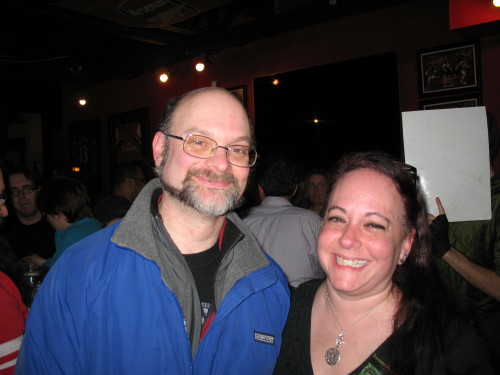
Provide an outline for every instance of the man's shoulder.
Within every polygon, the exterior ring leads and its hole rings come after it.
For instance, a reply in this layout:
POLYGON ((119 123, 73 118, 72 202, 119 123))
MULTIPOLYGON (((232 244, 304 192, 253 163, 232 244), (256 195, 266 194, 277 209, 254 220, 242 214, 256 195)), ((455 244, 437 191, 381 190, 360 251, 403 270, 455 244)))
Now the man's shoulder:
MULTIPOLYGON (((55 267, 60 263, 66 263, 65 268, 72 269, 80 269, 82 264, 109 262, 108 256, 116 246, 111 240, 111 237, 116 227, 111 226, 103 229, 96 230, 71 243, 54 264, 55 267)), ((64 233, 66 240, 70 242, 76 237, 76 233, 64 233)))
POLYGON ((126 205, 130 206, 132 204, 129 200, 122 196, 112 194, 102 199, 95 204, 94 209, 94 210, 105 209, 112 207, 126 205))
POLYGON ((316 221, 322 221, 319 215, 312 211, 307 209, 295 206, 285 199, 278 197, 266 197, 264 201, 260 205, 252 207, 246 210, 241 213, 241 217, 245 218, 251 216, 263 216, 275 214, 279 214, 282 218, 283 215, 291 215, 300 216, 316 221))

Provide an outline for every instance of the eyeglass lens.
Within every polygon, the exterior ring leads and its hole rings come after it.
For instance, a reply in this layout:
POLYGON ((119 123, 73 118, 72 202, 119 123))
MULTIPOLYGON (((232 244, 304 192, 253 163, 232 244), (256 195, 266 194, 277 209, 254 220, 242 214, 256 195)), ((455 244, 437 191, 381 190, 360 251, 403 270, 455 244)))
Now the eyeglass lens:
POLYGON ((22 195, 27 195, 32 193, 37 188, 34 186, 24 186, 20 188, 14 188, 10 189, 11 195, 14 197, 18 197, 22 195))
POLYGON ((188 135, 184 141, 184 151, 193 156, 200 158, 209 158, 213 156, 218 148, 222 148, 226 149, 226 152, 229 163, 241 167, 250 167, 254 165, 257 157, 257 154, 255 150, 247 146, 241 145, 220 146, 212 139, 204 136, 194 135, 188 135))

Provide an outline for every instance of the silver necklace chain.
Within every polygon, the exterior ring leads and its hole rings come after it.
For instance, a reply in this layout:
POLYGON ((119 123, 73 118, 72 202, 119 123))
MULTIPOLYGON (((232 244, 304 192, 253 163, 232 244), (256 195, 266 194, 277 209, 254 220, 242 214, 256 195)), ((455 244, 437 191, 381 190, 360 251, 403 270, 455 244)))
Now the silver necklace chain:
POLYGON ((380 302, 373 306, 354 322, 346 328, 344 329, 341 324, 331 303, 328 290, 326 283, 325 284, 325 295, 329 306, 334 316, 337 323, 341 330, 341 332, 335 340, 335 346, 327 350, 325 354, 325 359, 328 365, 333 366, 337 364, 340 360, 340 354, 339 350, 340 346, 344 343, 344 338, 345 332, 355 325, 373 311, 384 302, 388 299, 389 295, 380 302))

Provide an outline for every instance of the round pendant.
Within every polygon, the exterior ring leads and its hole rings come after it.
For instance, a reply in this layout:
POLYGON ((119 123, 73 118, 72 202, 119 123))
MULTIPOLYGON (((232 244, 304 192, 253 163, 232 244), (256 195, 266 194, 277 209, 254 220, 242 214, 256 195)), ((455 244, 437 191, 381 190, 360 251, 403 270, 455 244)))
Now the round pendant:
POLYGON ((333 366, 337 364, 340 360, 340 353, 338 349, 336 348, 331 348, 327 350, 325 354, 325 359, 328 365, 333 366))

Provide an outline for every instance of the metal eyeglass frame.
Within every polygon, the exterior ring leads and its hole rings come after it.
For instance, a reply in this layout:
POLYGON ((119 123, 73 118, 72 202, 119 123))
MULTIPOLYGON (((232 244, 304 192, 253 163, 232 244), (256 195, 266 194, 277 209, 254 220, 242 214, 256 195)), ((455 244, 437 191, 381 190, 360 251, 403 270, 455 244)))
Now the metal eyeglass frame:
MULTIPOLYGON (((206 138, 214 142, 216 146, 214 149, 221 148, 226 150, 226 155, 228 162, 232 165, 243 168, 250 168, 254 166, 256 162, 258 157, 258 153, 254 148, 247 146, 249 150, 255 151, 255 157, 253 162, 247 166, 238 165, 231 162, 228 153, 233 150, 230 146, 220 146, 216 141, 209 137, 203 135, 195 134, 188 134, 187 136, 183 137, 167 133, 166 136, 183 141, 183 151, 189 155, 198 158, 203 159, 207 159, 211 158, 215 155, 215 151, 213 151, 212 155, 208 157, 201 157, 193 155, 189 153, 185 149, 185 143, 188 138, 192 136, 196 136, 206 138)), ((235 146, 237 145, 232 145, 235 146)))

